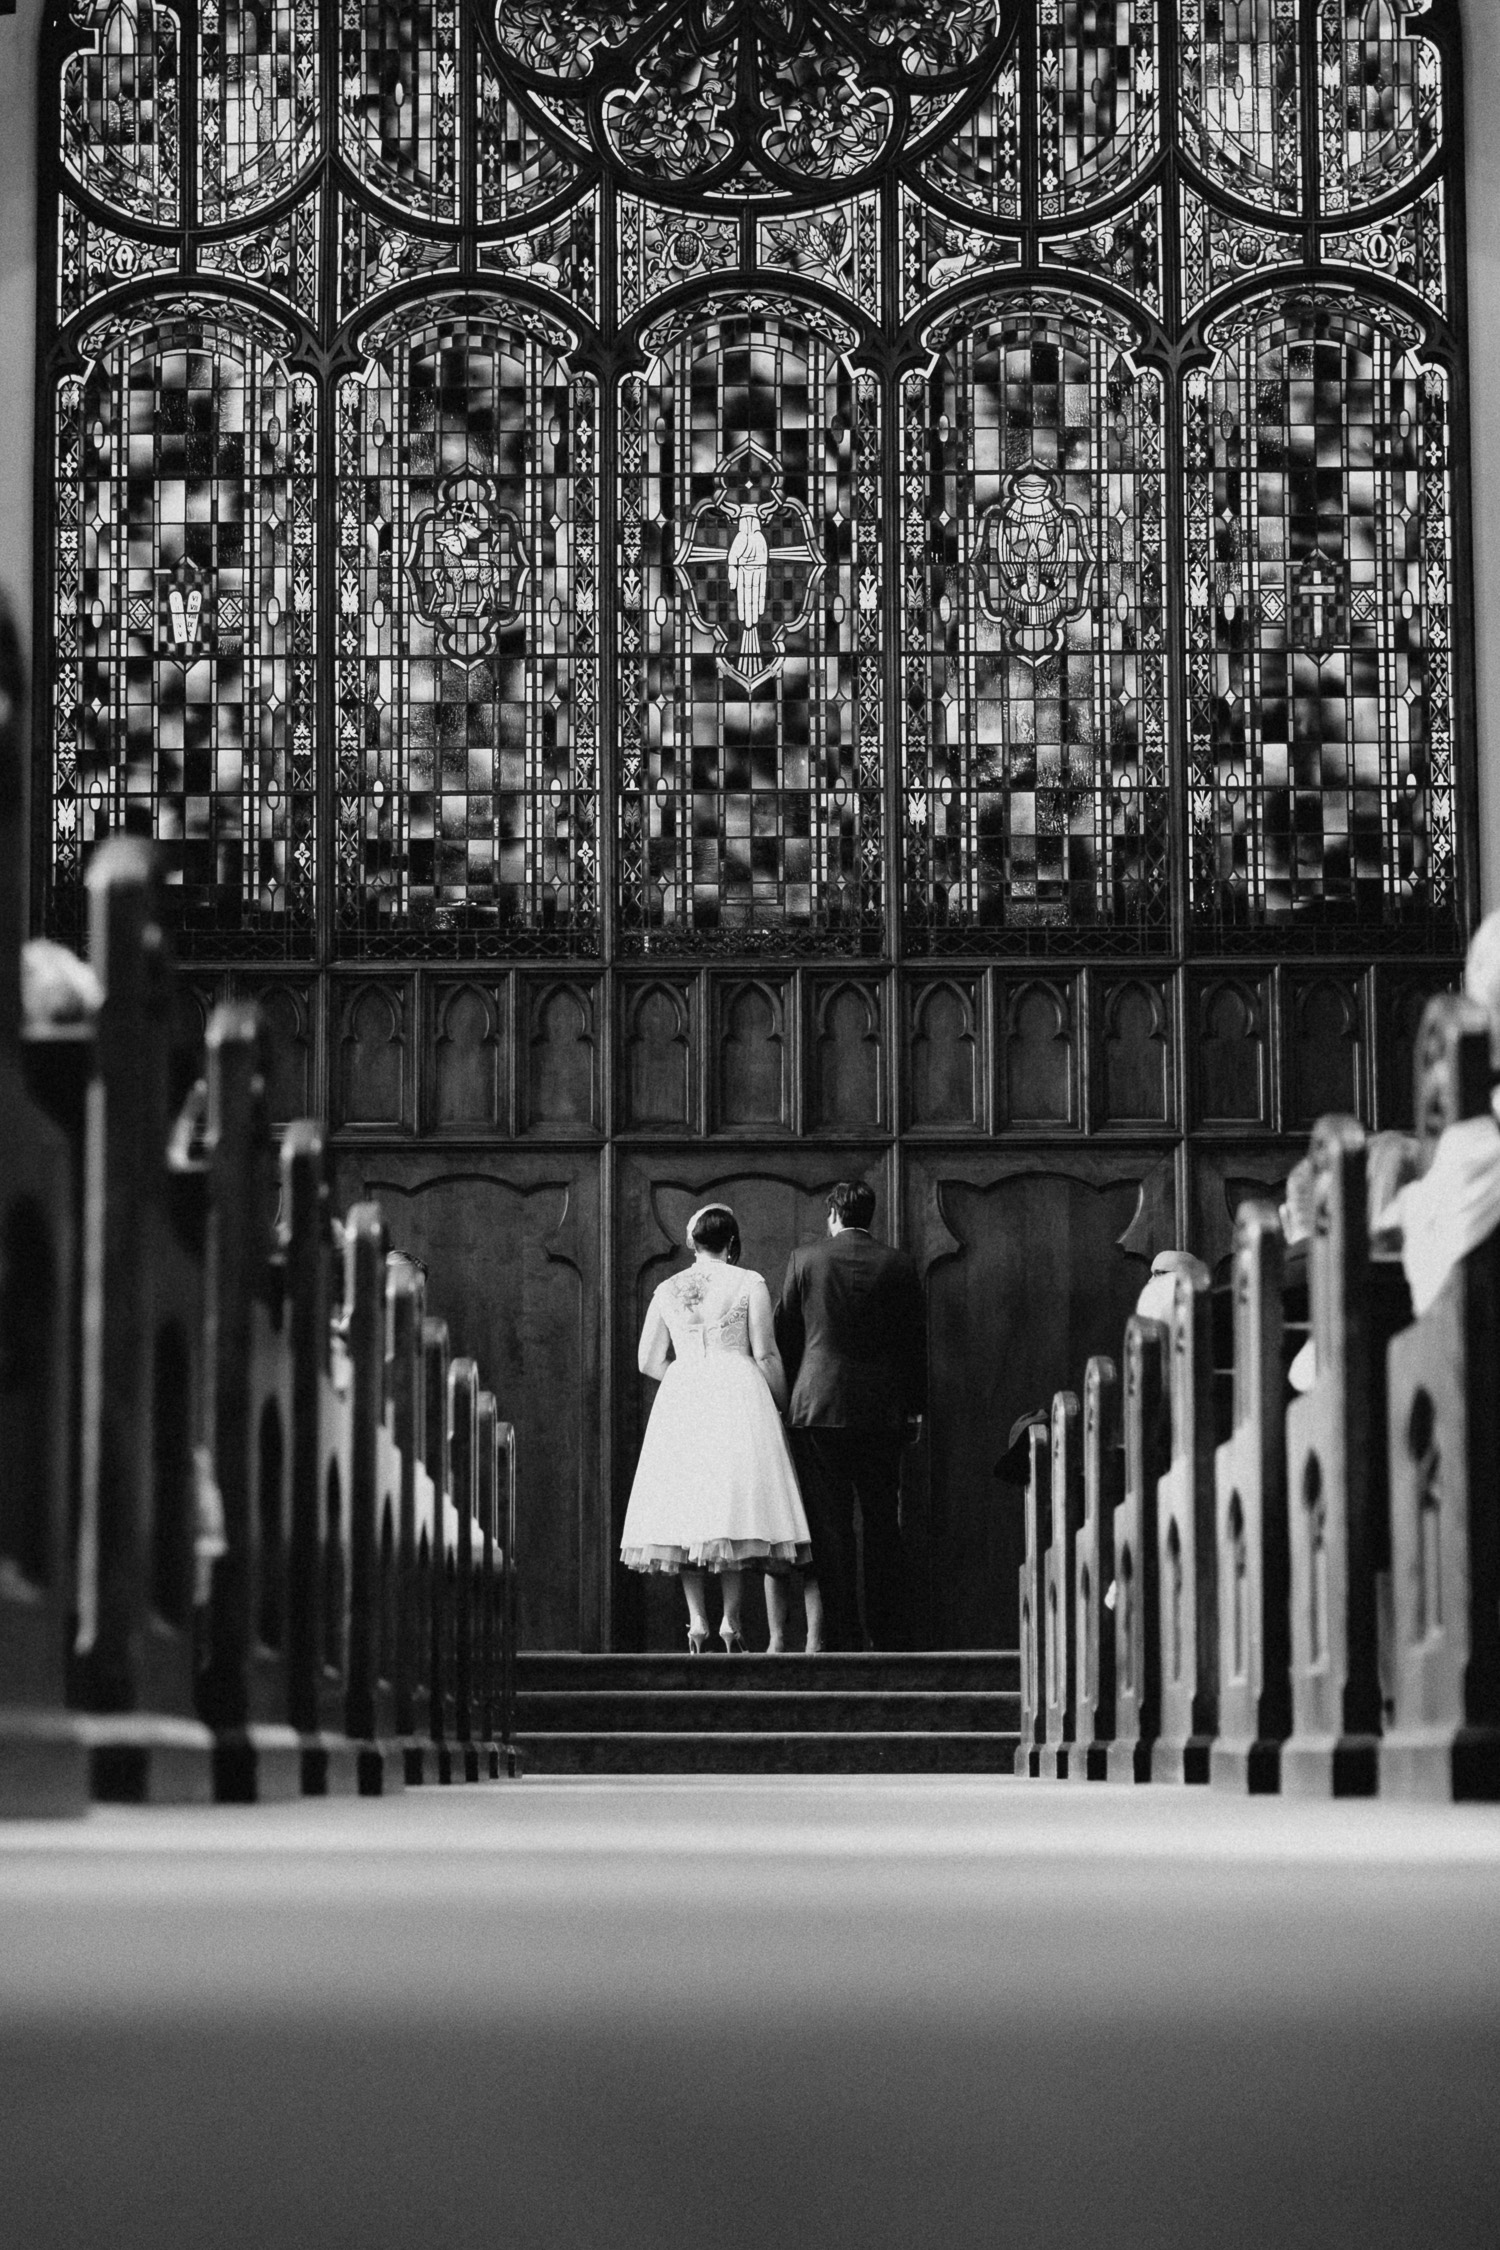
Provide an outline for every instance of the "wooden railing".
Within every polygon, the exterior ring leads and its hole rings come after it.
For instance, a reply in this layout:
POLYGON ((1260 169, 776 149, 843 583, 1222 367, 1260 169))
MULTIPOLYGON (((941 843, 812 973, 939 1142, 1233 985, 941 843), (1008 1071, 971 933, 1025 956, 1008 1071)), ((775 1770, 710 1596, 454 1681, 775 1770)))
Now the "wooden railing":
MULTIPOLYGON (((1308 1239, 1289 1245, 1275 1204, 1249 1200, 1238 1212, 1225 1322, 1202 1273, 1176 1273, 1169 1321, 1133 1316, 1123 1338, 1123 1371, 1101 1356, 1083 1370, 1083 1401, 1063 1390, 1032 1434, 1021 1586, 1023 1712, 1017 1773, 1073 1779, 1207 1782, 1260 1793, 1500 1798, 1500 1228, 1459 1256, 1421 1318, 1414 1318, 1397 1241, 1369 1238, 1365 1132, 1352 1117, 1328 1116, 1311 1135, 1312 1223, 1308 1239), (1299 1396, 1289 1386, 1292 1359, 1311 1335, 1315 1375, 1299 1396), (1230 1337, 1215 1367, 1215 1329, 1230 1337)), ((1431 1169, 1449 1132, 1470 1125, 1480 1165, 1500 1177, 1500 1131, 1491 1139, 1490 1017, 1471 1000, 1449 994, 1429 1002, 1417 1047, 1421 1167, 1431 1169)))
MULTIPOLYGON (((67 1811, 97 1800, 247 1800, 476 1779, 514 1770, 515 1435, 471 1357, 451 1357, 447 1325, 428 1311, 424 1273, 392 1246, 378 1204, 334 1214, 323 1128, 302 1120, 274 1139, 266 1119, 261 1025, 251 1006, 219 1005, 197 1055, 175 1039, 177 984, 161 930, 151 848, 117 837, 91 859, 88 967, 56 948, 27 949, 28 1011, 16 1006, 19 930, 0 927, 0 1813, 67 1811)), ((11 817, 0 823, 0 844, 19 845, 11 817)))

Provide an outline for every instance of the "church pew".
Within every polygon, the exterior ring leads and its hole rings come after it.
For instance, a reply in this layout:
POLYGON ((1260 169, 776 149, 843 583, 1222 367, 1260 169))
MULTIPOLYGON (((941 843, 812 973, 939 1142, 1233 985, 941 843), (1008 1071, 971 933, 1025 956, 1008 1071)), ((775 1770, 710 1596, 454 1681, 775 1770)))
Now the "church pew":
MULTIPOLYGON (((1393 1797, 1439 1799, 1500 1798, 1500 1413, 1494 1389, 1500 1362, 1500 1229, 1461 1258, 1426 1312, 1389 1343, 1386 1438, 1390 1476, 1394 1650, 1394 1713, 1379 1750, 1379 1788, 1393 1797)), ((1428 1141, 1448 1125, 1489 1113, 1490 1033, 1486 1011, 1462 996, 1443 995, 1427 1003, 1417 1045, 1417 1118, 1428 1141)))
POLYGON ((516 1713, 518 1630, 519 1562, 517 1539, 517 1435, 514 1423, 496 1419, 497 1495, 496 1533, 499 1542, 496 1611, 499 1622, 499 1649, 498 1706, 493 1716, 493 1729, 500 1742, 502 1769, 513 1779, 523 1771, 523 1757, 516 1744, 516 1713))
POLYGON ((479 1682, 477 1668, 480 1626, 475 1515, 479 1482, 479 1383, 477 1366, 470 1356, 454 1357, 449 1368, 449 1472, 456 1531, 453 1633, 453 1733, 455 1758, 461 1761, 465 1780, 480 1779, 479 1682))
POLYGON ((153 856, 145 842, 122 835, 99 848, 88 869, 91 963, 101 988, 85 1125, 86 1150, 76 1660, 73 1685, 96 1797, 133 1801, 208 1801, 213 1792, 213 1737, 196 1713, 193 1627, 199 1552, 212 1546, 218 1500, 208 1455, 194 1443, 201 1424, 203 1175, 190 1117, 173 1124, 171 1097, 172 971, 158 917, 153 856))
POLYGON ((477 1587, 476 1668, 477 1691, 475 1725, 480 1765, 494 1779, 500 1775, 503 1753, 503 1595, 502 1552, 498 1535, 502 1470, 500 1429, 495 1395, 482 1389, 477 1401, 476 1560, 477 1587))
POLYGON ((1283 1303, 1283 1232, 1275 1205, 1247 1199, 1237 1213, 1233 1259, 1233 1429, 1215 1457, 1216 1538, 1218 1558, 1219 1731, 1209 1753, 1212 1785, 1256 1794, 1279 1789, 1281 1746, 1290 1729, 1289 1568, 1284 1420, 1286 1397, 1283 1303))
POLYGON ((1046 1721, 1044 1677, 1046 1661, 1045 1615, 1042 1602, 1042 1557, 1051 1535, 1050 1433, 1045 1425, 1036 1422, 1024 1433, 1029 1451, 1028 1475, 1024 1493, 1024 1551, 1019 1573, 1021 1661, 1021 1702, 1019 1744, 1014 1756, 1013 1771, 1018 1775, 1038 1777, 1046 1721))
POLYGON ((282 1137, 282 1169, 288 1303, 287 1334, 292 1377, 290 1429, 290 1533, 288 1545, 289 1719, 301 1738, 303 1792, 310 1795, 354 1795, 359 1787, 358 1753, 343 1728, 348 1607, 347 1508, 350 1472, 346 1402, 349 1365, 341 1339, 336 1335, 331 1283, 336 1246, 327 1188, 325 1143, 318 1124, 299 1120, 282 1137))
POLYGON ((445 1784, 464 1778, 462 1752, 456 1750, 455 1718, 457 1537, 450 1485, 450 1349, 447 1323, 428 1315, 423 1325, 426 1467, 430 1491, 428 1594, 428 1723, 437 1780, 445 1784))
POLYGON ((1115 1727, 1115 1678, 1112 1616, 1103 1603, 1115 1581, 1114 1518, 1122 1496, 1123 1458, 1120 1436, 1119 1381, 1114 1361, 1097 1354, 1086 1363, 1083 1409, 1083 1513, 1076 1537, 1073 1643, 1076 1748, 1069 1761, 1068 1778, 1098 1780, 1106 1778, 1108 1749, 1115 1727))
POLYGON ((1124 1345, 1124 1494, 1114 1516, 1115 1596, 1113 1627, 1115 1690, 1115 1732, 1105 1763, 1108 1781, 1145 1782, 1152 1778, 1153 1749, 1161 1718, 1157 1521, 1158 1482, 1168 1464, 1170 1437, 1164 1386, 1167 1331, 1157 1322, 1133 1314, 1127 1324, 1124 1345))
POLYGON ((427 1648, 427 1560, 419 1541, 419 1487, 425 1475, 425 1369, 421 1339, 425 1312, 425 1281, 421 1270, 398 1251, 390 1253, 386 1266, 387 1355, 389 1363, 391 1444, 396 1463, 395 1574, 398 1589, 392 1663, 393 1727, 402 1747, 403 1780, 410 1786, 427 1781, 431 1742, 427 1724, 429 1684, 422 1652, 427 1648))
POLYGON ((197 1682, 198 1713, 214 1732, 214 1786, 218 1799, 241 1802, 296 1797, 301 1789, 301 1743, 290 1722, 285 1630, 286 1533, 283 1459, 290 1372, 278 1320, 282 1279, 267 1188, 276 1161, 265 1113, 262 1030, 256 1010, 239 1002, 215 1009, 206 1037, 204 1161, 207 1175, 205 1397, 202 1430, 223 1509, 225 1552, 214 1562, 202 1619, 207 1653, 197 1682))
POLYGON ((1060 1391, 1054 1395, 1050 1427, 1050 1536, 1043 1562, 1042 1605, 1044 1617, 1044 1740, 1038 1764, 1043 1777, 1068 1779, 1076 1734, 1076 1687, 1074 1661, 1074 1607, 1077 1536, 1084 1508, 1080 1404, 1073 1391, 1060 1391))
POLYGON ((1218 1644, 1215 1533, 1213 1378, 1210 1292, 1205 1280, 1183 1271, 1174 1277, 1167 1380, 1172 1456, 1157 1488, 1157 1583, 1158 1587, 1160 1722, 1152 1753, 1152 1779, 1206 1784, 1209 1777, 1209 1751, 1217 1726, 1218 1644))
MULTIPOLYGON (((80 1168, 74 1147, 82 1125, 82 1090, 94 1051, 92 1020, 49 1018, 23 1027, 20 960, 23 935, 21 885, 13 880, 0 887, 0 1141, 6 1160, 0 1175, 0 1555, 0 1816, 78 1815, 88 1803, 88 1758, 81 1730, 66 1706, 71 1567, 70 1504, 73 1491, 80 1168)), ((8 607, 0 604, 0 849, 10 870, 25 863, 23 678, 18 637, 8 607)))
POLYGON ((344 1223, 346 1328, 344 1337, 350 1368, 349 1584, 347 1654, 343 1730, 355 1747, 359 1793, 380 1796, 404 1785, 404 1761, 396 1740, 394 1687, 386 1665, 384 1551, 395 1544, 382 1519, 390 1510, 389 1484, 400 1469, 387 1461, 387 1375, 385 1297, 388 1239, 380 1206, 366 1201, 351 1208, 344 1223))
POLYGON ((1292 1401, 1285 1416, 1290 1563, 1292 1731, 1282 1751, 1281 1788, 1295 1795, 1366 1795, 1376 1791, 1382 1704, 1379 1670, 1377 1577, 1388 1547, 1383 1429, 1384 1343, 1373 1311, 1366 1220, 1365 1134, 1354 1118, 1322 1118, 1312 1136, 1315 1221, 1309 1255, 1311 1313, 1318 1371, 1311 1390, 1292 1401))

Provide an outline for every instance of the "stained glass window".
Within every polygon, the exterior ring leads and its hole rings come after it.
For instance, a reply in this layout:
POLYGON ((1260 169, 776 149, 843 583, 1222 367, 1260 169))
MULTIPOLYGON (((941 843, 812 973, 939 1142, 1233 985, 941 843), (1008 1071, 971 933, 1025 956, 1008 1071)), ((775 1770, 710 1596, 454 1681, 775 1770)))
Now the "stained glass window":
POLYGON ((661 334, 646 377, 626 380, 622 419, 620 829, 622 933, 631 946, 698 940, 734 949, 815 939, 854 947, 880 937, 881 921, 880 437, 876 382, 847 367, 848 331, 765 315, 734 314, 661 334))
POLYGON ((1163 387, 1158 373, 1131 365, 1127 330, 1031 293, 946 342, 931 372, 905 382, 903 649, 905 656, 907 912, 932 947, 1092 928, 1126 930, 1138 944, 1165 943, 1169 931, 1163 536, 1163 387))
POLYGON ((1460 808, 1471 719, 1453 634, 1465 597, 1453 115, 1461 75, 1453 0, 460 0, 55 0, 46 65, 58 112, 46 234, 52 570, 48 914, 75 929, 87 852, 120 825, 161 839, 184 947, 203 956, 525 952, 1103 952, 1455 942, 1466 911, 1460 808))
POLYGON ((475 950, 510 935, 588 947, 597 941, 597 664, 596 417, 593 386, 575 378, 548 323, 456 302, 394 317, 366 339, 369 371, 346 378, 338 390, 337 917, 346 950, 475 950))

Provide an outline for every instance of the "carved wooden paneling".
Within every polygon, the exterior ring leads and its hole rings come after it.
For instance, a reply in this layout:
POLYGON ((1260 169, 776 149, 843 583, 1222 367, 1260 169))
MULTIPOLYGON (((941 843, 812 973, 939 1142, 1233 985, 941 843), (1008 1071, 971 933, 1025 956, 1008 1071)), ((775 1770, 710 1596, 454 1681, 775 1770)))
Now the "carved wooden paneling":
POLYGON ((717 980, 715 994, 716 1057, 715 1061, 716 1123, 726 1130, 790 1131, 793 1123, 790 981, 772 977, 717 980))
MULTIPOLYGON (((837 1154, 794 1143, 767 1159, 720 1148, 659 1156, 638 1146, 622 1149, 617 1173, 614 1266, 616 1430, 613 1511, 616 1544, 655 1388, 637 1373, 636 1350, 645 1311, 656 1285, 688 1263, 684 1226, 696 1206, 720 1199, 734 1208, 741 1228, 743 1265, 764 1275, 774 1302, 779 1294, 789 1253, 800 1242, 816 1240, 826 1229, 826 1193, 838 1178, 867 1178, 878 1193, 874 1232, 889 1239, 891 1212, 886 1153, 872 1147, 837 1154)), ((678 1649, 684 1646, 685 1612, 677 1583, 616 1570, 616 1646, 678 1649)), ((753 1643, 760 1631, 760 1586, 756 1573, 745 1574, 747 1626, 753 1643)))
POLYGON ((1429 997, 1459 987, 1462 975, 1456 966, 1451 969, 1378 970, 1376 988, 1376 1043, 1379 1110, 1377 1122, 1382 1129, 1413 1130, 1415 1053, 1422 1015, 1429 997))
POLYGON ((695 1043, 695 988, 689 980, 663 977, 623 984, 620 1001, 620 1086, 621 1122, 626 1128, 694 1132, 698 1113, 695 1043))
POLYGON ((1257 975, 1215 975, 1197 976, 1190 989, 1191 1021, 1190 1061, 1196 1123, 1208 1126, 1269 1126, 1271 1122, 1270 1013, 1269 981, 1257 975))
POLYGON ((811 1129, 846 1133, 866 1131, 884 1123, 885 1103, 882 1063, 882 987, 868 979, 812 979, 810 987, 810 1042, 811 1064, 807 1109, 811 1129))
POLYGON ((1080 1121, 1076 988, 1071 978, 1036 977, 1000 982, 997 1009, 998 1077, 998 1122, 1007 1126, 1034 1129, 1075 1127, 1080 1121))
POLYGON ((1192 1151, 1190 1180, 1193 1232, 1187 1246, 1203 1259, 1216 1279, 1226 1277, 1232 1260, 1234 1217, 1242 1200, 1261 1196, 1279 1204, 1283 1199, 1286 1176, 1302 1152, 1295 1142, 1274 1146, 1221 1143, 1212 1147, 1197 1146, 1192 1151))
POLYGON ((1168 983, 1155 977, 1100 978, 1096 986, 1095 1018, 1097 1107, 1096 1122, 1105 1127, 1157 1127, 1175 1120, 1171 993, 1168 983))
POLYGON ((1154 1151, 1099 1153, 1078 1149, 1065 1154, 1011 1159, 925 1152, 912 1160, 908 1176, 908 1239, 927 1281, 931 1367, 930 1415, 908 1518, 926 1569, 921 1587, 929 1608, 931 1644, 952 1647, 1015 1647, 1019 1628, 1016 1587, 1021 1548, 1020 1494, 993 1479, 1013 1421, 1030 1408, 1049 1405, 1055 1389, 1076 1386, 1090 1353, 1119 1355, 1124 1328, 1155 1251, 1176 1239, 1171 1158, 1154 1151))
POLYGON ((454 1353, 476 1356, 485 1385, 496 1392, 500 1416, 516 1423, 519 1470, 518 1556, 522 1644, 535 1648, 601 1646, 605 1542, 599 1445, 601 1295, 597 1159, 593 1154, 511 1151, 500 1170, 456 1156, 444 1163, 414 1150, 365 1160, 344 1154, 337 1184, 342 1203, 367 1195, 382 1204, 395 1241, 429 1268, 429 1308, 447 1321, 454 1353))
POLYGON ((317 1113, 314 993, 305 981, 280 978, 240 984, 240 991, 258 1007, 264 1028, 268 1103, 271 1119, 278 1125, 317 1113))
POLYGON ((909 990, 907 1083, 909 1123, 918 1130, 983 1131, 982 982, 978 976, 953 975, 915 985, 909 990))
POLYGON ((335 1085, 337 1123, 352 1128, 403 1130, 409 1123, 408 1029, 410 1018, 410 991, 405 979, 372 979, 341 983, 334 988, 337 1022, 335 1085))
POLYGON ((1363 1038, 1360 980, 1351 973, 1328 971, 1286 976, 1284 1010, 1286 1026, 1287 1068, 1286 1126, 1292 1132, 1308 1131, 1320 1116, 1337 1111, 1364 1115, 1362 1056, 1363 1038))
POLYGON ((522 1131, 538 1135, 580 1135, 595 1132, 600 1124, 599 1081, 599 1045, 596 1035, 597 993, 593 982, 570 979, 529 979, 521 986, 527 1032, 523 1053, 522 1131))
POLYGON ((428 1122, 436 1133, 469 1134, 504 1133, 509 1129, 508 987, 502 979, 433 977, 427 988, 429 1090, 428 1122))

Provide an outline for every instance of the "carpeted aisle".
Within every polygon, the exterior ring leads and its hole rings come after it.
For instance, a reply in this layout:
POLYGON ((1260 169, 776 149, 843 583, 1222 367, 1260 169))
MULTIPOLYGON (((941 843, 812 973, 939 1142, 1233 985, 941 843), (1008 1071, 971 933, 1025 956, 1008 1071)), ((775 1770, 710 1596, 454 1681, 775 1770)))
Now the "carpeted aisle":
POLYGON ((0 1828, 0 2244, 207 2250, 463 2250, 475 2246, 806 2246, 1463 2244, 1500 2242, 1500 1812, 1238 1802, 1194 1792, 913 1778, 526 1782, 364 1803, 196 1812, 100 1812, 76 1828, 0 1828))

